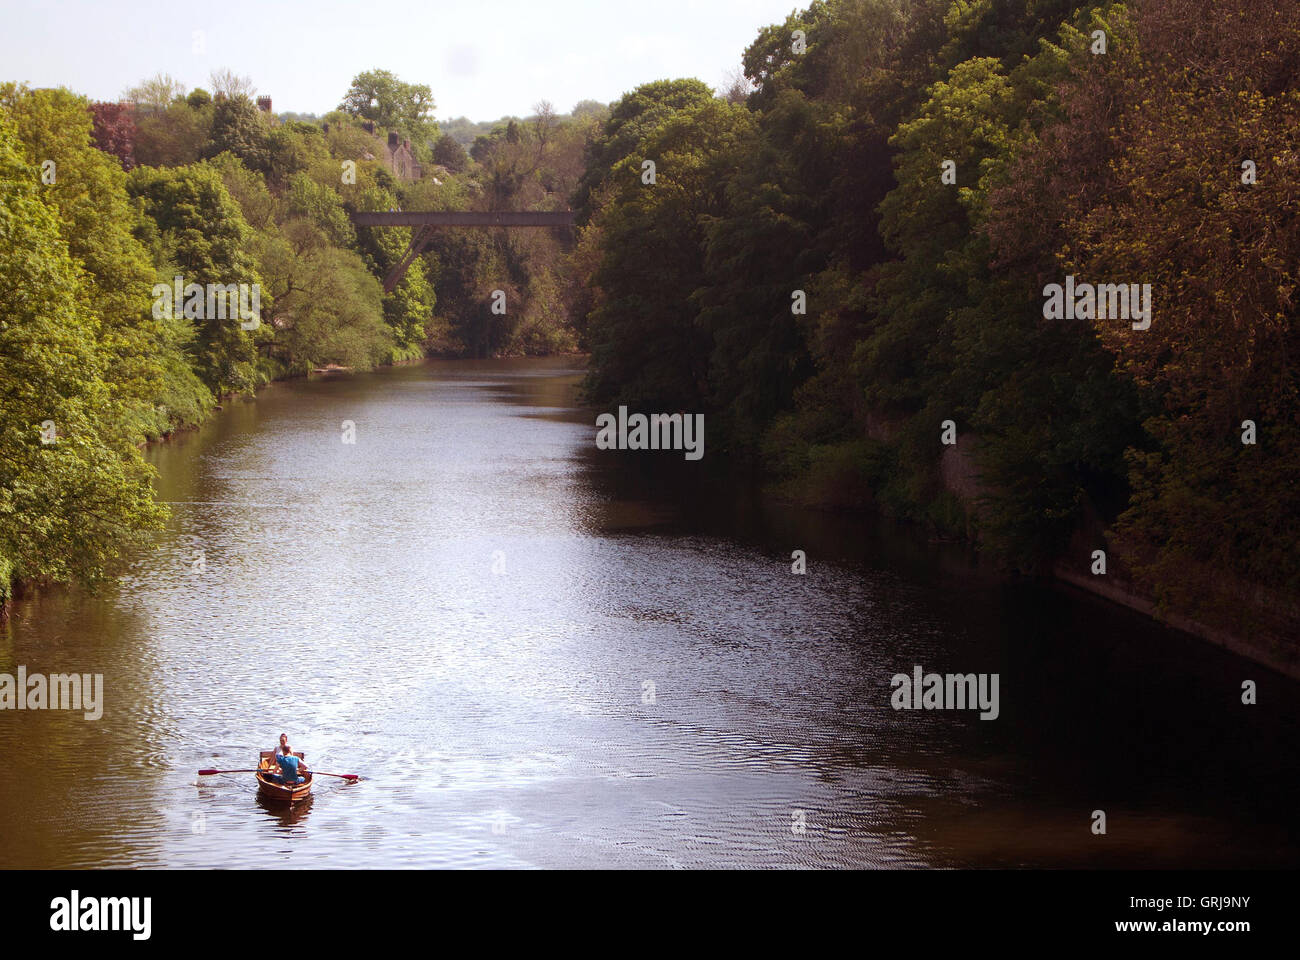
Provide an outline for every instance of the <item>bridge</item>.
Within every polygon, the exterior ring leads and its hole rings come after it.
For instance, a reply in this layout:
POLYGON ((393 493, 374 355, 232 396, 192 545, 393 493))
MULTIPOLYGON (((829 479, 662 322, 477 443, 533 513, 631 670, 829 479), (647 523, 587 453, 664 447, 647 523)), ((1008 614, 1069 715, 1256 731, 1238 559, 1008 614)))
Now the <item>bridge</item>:
POLYGON ((523 211, 459 211, 413 212, 391 211, 387 212, 357 212, 350 214, 353 225, 360 227, 408 226, 414 228, 407 250, 385 279, 383 287, 385 293, 391 293, 414 260, 424 251, 438 227, 571 227, 575 216, 571 211, 555 212, 523 211))

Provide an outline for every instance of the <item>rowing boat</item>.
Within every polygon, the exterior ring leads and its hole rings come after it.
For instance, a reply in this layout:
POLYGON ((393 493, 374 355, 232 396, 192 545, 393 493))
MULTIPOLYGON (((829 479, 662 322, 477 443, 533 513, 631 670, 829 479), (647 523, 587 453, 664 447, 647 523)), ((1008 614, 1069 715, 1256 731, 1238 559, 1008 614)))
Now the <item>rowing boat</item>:
MULTIPOLYGON (((304 782, 293 786, 277 783, 267 776, 278 771, 278 766, 275 760, 273 751, 261 751, 259 757, 259 768, 255 775, 257 780, 259 796, 269 801, 292 804, 301 802, 310 795, 313 779, 310 771, 304 772, 304 782)), ((305 757, 300 751, 292 754, 301 760, 305 757)))

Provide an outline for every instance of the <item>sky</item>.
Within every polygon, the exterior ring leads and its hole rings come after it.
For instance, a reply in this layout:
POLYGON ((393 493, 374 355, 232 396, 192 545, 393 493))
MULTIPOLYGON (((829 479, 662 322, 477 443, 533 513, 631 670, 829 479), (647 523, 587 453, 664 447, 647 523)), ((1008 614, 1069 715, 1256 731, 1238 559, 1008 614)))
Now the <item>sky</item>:
POLYGON ((118 100, 124 90, 161 71, 191 87, 208 87, 209 73, 222 67, 252 78, 259 94, 272 96, 275 112, 325 113, 337 107, 355 74, 375 67, 390 70, 404 81, 427 84, 433 92, 438 120, 467 115, 474 122, 533 113, 533 105, 545 99, 563 114, 584 98, 608 103, 639 84, 663 78, 694 77, 720 88, 762 26, 784 20, 800 0, 469 0, 310 0, 220 0, 216 2, 92 0, 0 0, 0 81, 16 80, 34 87, 68 87, 95 100, 118 100))

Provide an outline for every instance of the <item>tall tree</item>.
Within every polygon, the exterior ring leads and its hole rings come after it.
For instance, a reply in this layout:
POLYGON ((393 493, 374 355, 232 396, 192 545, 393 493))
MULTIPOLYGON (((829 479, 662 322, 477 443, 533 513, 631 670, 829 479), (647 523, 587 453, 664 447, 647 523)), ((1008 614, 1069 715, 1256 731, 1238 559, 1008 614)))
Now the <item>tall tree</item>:
POLYGON ((338 109, 363 119, 372 121, 382 128, 400 131, 421 147, 436 135, 437 126, 432 117, 435 104, 429 85, 405 83, 388 70, 376 69, 362 72, 355 76, 338 109))
POLYGON ((11 580, 80 580, 93 583, 111 574, 124 546, 161 522, 162 510, 153 503, 149 469, 132 442, 119 436, 114 397, 103 377, 110 362, 96 340, 96 324, 77 267, 61 237, 57 215, 40 197, 41 170, 22 159, 11 122, 0 110, 0 232, 5 238, 0 250, 0 414, 0 602, 8 598, 11 580))
POLYGON ((29 161, 53 161, 53 182, 44 187, 41 197, 55 209, 72 256, 84 271, 83 284, 89 297, 88 309, 95 315, 102 349, 113 359, 106 380, 119 404, 123 435, 138 442, 199 421, 210 406, 210 395, 188 366, 183 352, 191 331, 185 321, 153 318, 149 295, 155 277, 148 253, 133 234, 140 223, 140 214, 131 204, 125 189, 126 176, 114 159, 90 145, 91 118, 88 101, 64 89, 28 91, 9 84, 0 88, 0 104, 12 118, 29 161))
MULTIPOLYGON (((139 231, 166 279, 174 271, 187 284, 262 284, 246 247, 251 232, 236 201, 229 194, 218 171, 202 163, 173 169, 137 168, 127 177, 129 194, 140 199, 148 218, 139 231)), ((206 384, 217 393, 253 389, 262 379, 257 369, 256 338, 270 335, 268 331, 243 330, 239 317, 209 315, 205 309, 203 317, 194 318, 195 338, 191 350, 195 367, 206 384)), ((269 291, 262 291, 262 308, 270 308, 269 291)))

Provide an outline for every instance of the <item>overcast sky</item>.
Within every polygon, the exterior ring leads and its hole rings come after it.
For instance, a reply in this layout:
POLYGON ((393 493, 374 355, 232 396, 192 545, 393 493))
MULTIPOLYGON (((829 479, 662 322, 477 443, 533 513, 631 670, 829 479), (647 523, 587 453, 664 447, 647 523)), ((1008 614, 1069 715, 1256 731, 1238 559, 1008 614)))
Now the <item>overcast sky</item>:
POLYGON ((365 69, 387 68, 404 80, 431 86, 439 120, 464 115, 476 121, 531 113, 533 104, 547 99, 563 114, 582 98, 609 102, 639 84, 656 79, 694 76, 718 88, 763 25, 786 20, 797 0, 608 0, 433 0, 429 2, 381 0, 220 0, 216 2, 89 0, 0 0, 0 80, 24 81, 35 87, 67 86, 96 100, 117 100, 124 89, 160 71, 172 74, 189 88, 208 85, 209 72, 223 67, 251 77, 261 94, 271 95, 275 111, 324 113, 336 107, 354 75, 365 69))

